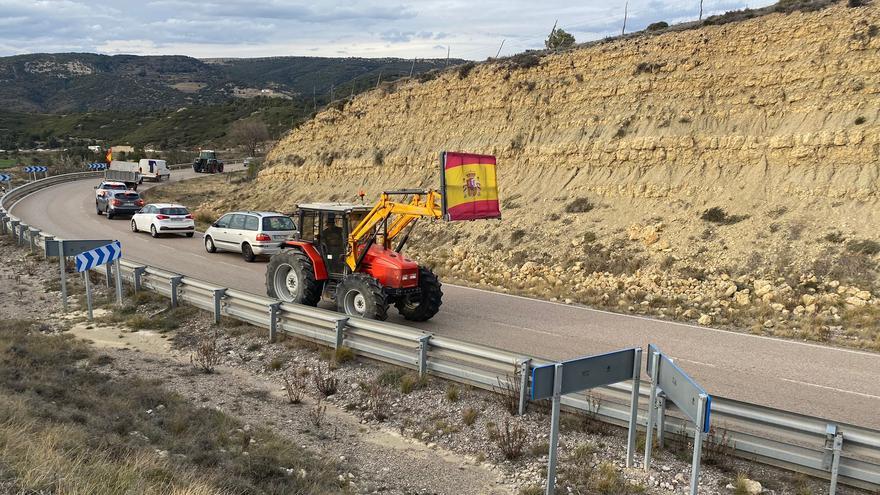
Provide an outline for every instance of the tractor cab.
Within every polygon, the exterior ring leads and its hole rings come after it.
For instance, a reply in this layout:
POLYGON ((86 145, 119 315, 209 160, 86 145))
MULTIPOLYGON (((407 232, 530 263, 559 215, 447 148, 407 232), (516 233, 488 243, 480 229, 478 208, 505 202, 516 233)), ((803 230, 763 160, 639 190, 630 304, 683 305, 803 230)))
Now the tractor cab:
POLYGON ((309 243, 315 247, 323 259, 330 278, 340 278, 344 275, 346 266, 345 261, 347 253, 347 242, 352 229, 360 223, 372 209, 371 205, 357 204, 329 203, 299 204, 297 214, 299 227, 298 241, 309 243))

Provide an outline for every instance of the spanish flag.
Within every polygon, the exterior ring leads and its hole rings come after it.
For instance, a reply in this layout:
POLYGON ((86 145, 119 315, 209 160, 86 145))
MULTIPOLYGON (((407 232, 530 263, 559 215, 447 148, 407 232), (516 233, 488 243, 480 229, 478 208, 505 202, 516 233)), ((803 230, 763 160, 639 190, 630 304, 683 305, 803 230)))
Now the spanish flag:
POLYGON ((442 152, 441 157, 441 186, 443 193, 443 206, 444 218, 451 221, 496 218, 501 216, 499 203, 496 170, 496 160, 495 156, 452 152, 442 152))

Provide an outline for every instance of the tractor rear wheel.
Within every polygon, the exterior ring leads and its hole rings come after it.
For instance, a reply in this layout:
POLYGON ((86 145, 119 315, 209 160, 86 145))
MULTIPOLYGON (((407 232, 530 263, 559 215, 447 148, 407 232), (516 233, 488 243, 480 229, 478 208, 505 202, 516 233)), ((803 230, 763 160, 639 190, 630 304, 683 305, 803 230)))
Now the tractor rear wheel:
POLYGON ((348 275, 339 282, 335 292, 338 311, 351 316, 357 316, 369 319, 383 320, 387 319, 387 310, 388 304, 382 287, 374 277, 363 273, 353 273, 348 275))
POLYGON ((315 271, 311 260, 303 253, 296 251, 284 251, 272 256, 267 267, 266 278, 267 296, 287 302, 297 303, 312 306, 316 306, 320 300, 324 282, 315 280, 315 271))
POLYGON ((431 318, 438 312, 442 302, 442 296, 441 283, 435 274, 430 269, 423 267, 419 267, 419 284, 420 292, 414 295, 401 298, 395 304, 396 308, 405 319, 412 321, 426 321, 431 318))

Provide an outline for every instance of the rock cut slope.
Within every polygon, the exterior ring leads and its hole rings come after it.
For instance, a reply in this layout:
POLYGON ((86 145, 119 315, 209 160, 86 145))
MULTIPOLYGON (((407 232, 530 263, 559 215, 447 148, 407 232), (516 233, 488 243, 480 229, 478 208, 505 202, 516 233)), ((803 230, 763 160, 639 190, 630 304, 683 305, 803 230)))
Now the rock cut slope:
POLYGON ((648 302, 648 307, 691 316, 734 322, 727 308, 743 290, 756 292, 756 285, 788 286, 795 295, 762 301, 783 305, 768 314, 784 320, 802 304, 797 299, 807 283, 835 293, 842 283, 844 299, 857 289, 845 285, 875 286, 880 220, 880 4, 852 8, 841 2, 818 12, 769 15, 737 23, 612 41, 541 57, 529 54, 444 72, 429 82, 412 81, 376 89, 340 109, 330 109, 293 131, 275 147, 256 185, 209 206, 216 209, 234 205, 288 209, 305 200, 352 198, 362 188, 370 198, 391 187, 438 186, 438 154, 442 149, 497 154, 504 220, 427 228, 416 254, 456 278, 564 299, 638 308, 645 294, 663 295, 663 303, 648 302), (705 307, 706 292, 722 294, 705 307))

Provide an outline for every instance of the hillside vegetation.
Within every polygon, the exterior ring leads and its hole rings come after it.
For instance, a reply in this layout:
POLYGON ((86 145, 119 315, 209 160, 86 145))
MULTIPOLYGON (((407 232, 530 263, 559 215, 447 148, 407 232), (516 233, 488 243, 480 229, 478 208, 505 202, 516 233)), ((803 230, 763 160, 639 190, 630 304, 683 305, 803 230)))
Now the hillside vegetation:
POLYGON ((289 134, 269 155, 269 166, 254 184, 204 206, 212 212, 241 207, 292 210, 297 202, 352 198, 362 188, 370 198, 393 187, 438 187, 440 150, 459 150, 497 155, 504 220, 429 226, 411 244, 412 255, 435 267, 447 278, 511 291, 699 322, 820 340, 832 339, 880 348, 877 326, 865 315, 877 310, 880 164, 880 5, 849 2, 810 12, 777 13, 742 21, 615 40, 541 57, 531 54, 459 68, 426 83, 410 81, 373 90, 341 109, 329 109, 289 134))

